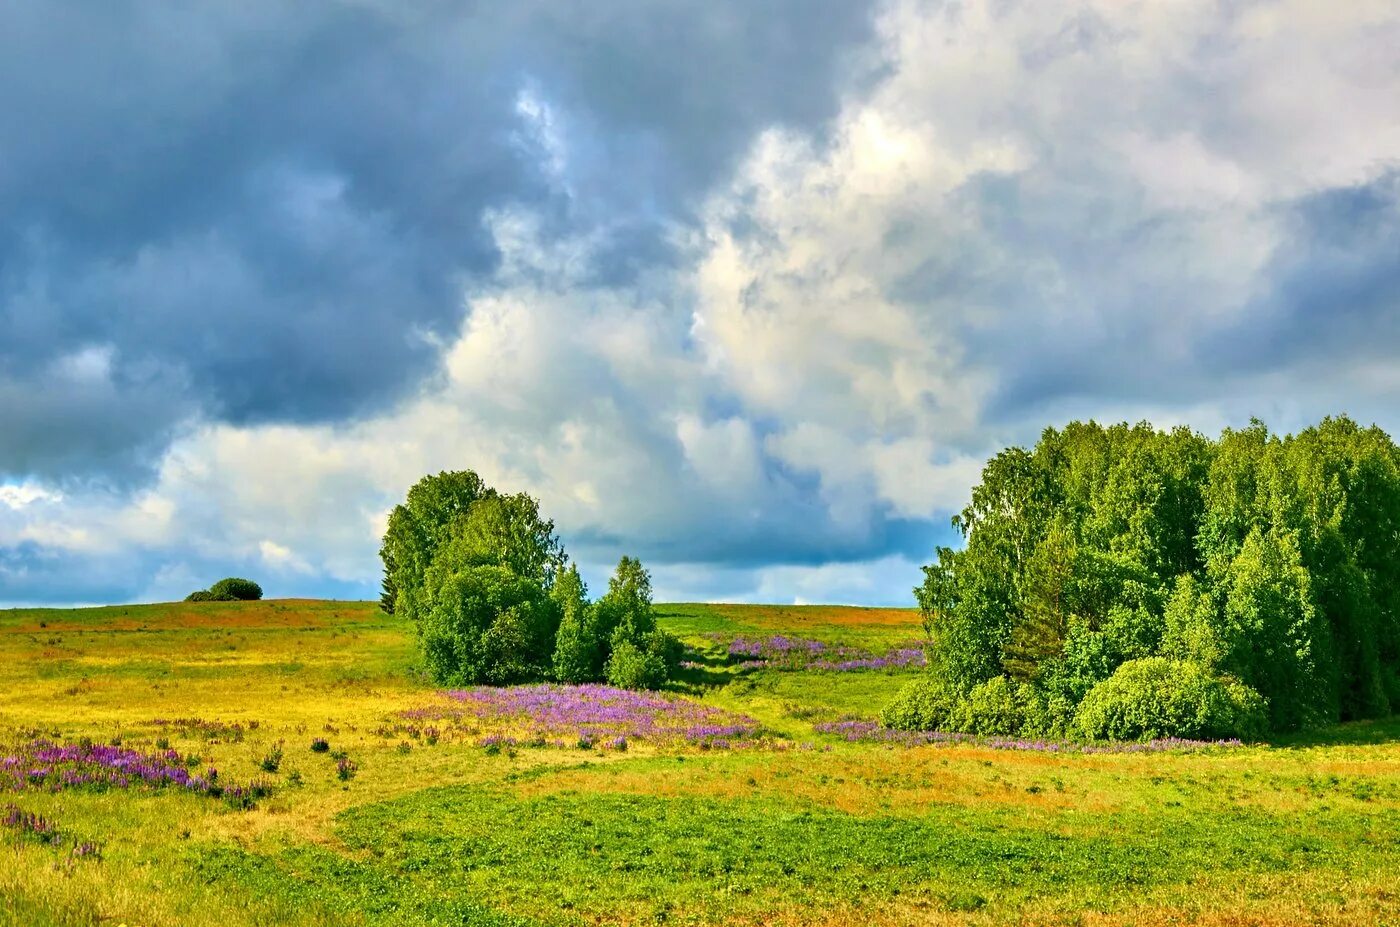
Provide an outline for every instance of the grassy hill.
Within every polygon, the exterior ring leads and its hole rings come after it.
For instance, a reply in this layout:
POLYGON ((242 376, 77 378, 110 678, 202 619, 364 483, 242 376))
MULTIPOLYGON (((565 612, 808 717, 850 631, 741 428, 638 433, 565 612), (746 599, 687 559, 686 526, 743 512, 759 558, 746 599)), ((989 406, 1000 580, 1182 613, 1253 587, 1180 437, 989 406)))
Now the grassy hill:
POLYGON ((492 713, 470 694, 445 695, 415 674, 413 631, 367 602, 273 601, 0 611, 0 925, 126 925, 732 924, 1169 924, 1400 923, 1400 727, 1393 722, 1343 727, 1311 740, 1228 749, 1079 753, 982 742, 913 744, 883 739, 866 722, 918 669, 899 658, 922 633, 913 610, 684 604, 658 606, 663 625, 687 642, 687 670, 666 699, 609 704, 606 721, 492 713))

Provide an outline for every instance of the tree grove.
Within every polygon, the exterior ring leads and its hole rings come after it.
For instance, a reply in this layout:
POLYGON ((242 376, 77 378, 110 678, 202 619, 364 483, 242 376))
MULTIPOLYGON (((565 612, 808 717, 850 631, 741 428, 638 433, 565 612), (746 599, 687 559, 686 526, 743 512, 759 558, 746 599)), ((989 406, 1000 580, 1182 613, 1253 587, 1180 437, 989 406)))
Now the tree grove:
POLYGON ((928 629, 929 674, 885 711, 888 724, 1001 734, 1104 737, 1253 735, 1389 714, 1400 704, 1400 449, 1385 433, 1339 416, 1292 436, 1275 436, 1259 421, 1211 440, 1188 430, 1082 423, 1045 431, 1033 449, 1011 448, 990 459, 967 507, 953 521, 967 542, 961 551, 942 547, 915 593, 928 629))

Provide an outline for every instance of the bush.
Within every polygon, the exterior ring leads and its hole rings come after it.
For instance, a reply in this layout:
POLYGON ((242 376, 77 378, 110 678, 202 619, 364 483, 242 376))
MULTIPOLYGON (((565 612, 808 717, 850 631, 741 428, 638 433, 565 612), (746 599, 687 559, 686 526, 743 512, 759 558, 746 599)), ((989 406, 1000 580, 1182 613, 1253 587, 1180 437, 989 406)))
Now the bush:
MULTIPOLYGON (((444 573, 434 593, 432 609, 419 619, 419 636, 424 665, 437 682, 450 685, 477 684, 504 685, 544 678, 552 646, 552 608, 539 582, 501 566, 477 566, 444 573)), ((437 578, 439 563, 430 572, 430 579, 437 578)))
POLYGON ((1111 677, 1094 687, 1079 705, 1074 724, 1085 737, 1108 740, 1130 740, 1175 737, 1194 739, 1257 738, 1267 729, 1266 702, 1258 692, 1232 678, 1213 675, 1207 667, 1195 662, 1152 657, 1125 662, 1111 677))
POLYGON ((629 689, 655 689, 666 681, 668 673, 663 656, 650 650, 643 650, 629 641, 621 640, 613 649, 606 666, 607 681, 613 686, 629 689))
POLYGON ((932 730, 940 729, 945 725, 952 707, 952 701, 945 687, 937 680, 931 677, 923 677, 910 682, 901 690, 893 701, 884 707, 880 714, 880 722, 888 728, 911 731, 932 730))
POLYGON ((1022 713, 1021 737, 1065 739, 1072 733, 1076 704, 1062 694, 1047 692, 1028 684, 1023 683, 1017 687, 1017 697, 1022 713))
POLYGON ((225 597, 218 596, 208 590, 198 590, 188 595, 184 600, 188 602, 230 601, 232 597, 224 596, 225 597))
POLYGON ((684 655, 684 645, 675 636, 656 628, 646 636, 644 643, 644 650, 659 657, 664 667, 667 678, 674 676, 679 670, 681 661, 684 655))
POLYGON ((976 686, 953 707, 948 722, 950 729, 972 734, 1008 736, 1020 734, 1025 713, 1014 684, 1006 676, 998 676, 976 686))
POLYGON ((229 577, 219 581, 209 588, 209 592, 220 600, 233 600, 248 601, 261 600, 263 593, 261 587, 254 581, 236 577, 229 577))

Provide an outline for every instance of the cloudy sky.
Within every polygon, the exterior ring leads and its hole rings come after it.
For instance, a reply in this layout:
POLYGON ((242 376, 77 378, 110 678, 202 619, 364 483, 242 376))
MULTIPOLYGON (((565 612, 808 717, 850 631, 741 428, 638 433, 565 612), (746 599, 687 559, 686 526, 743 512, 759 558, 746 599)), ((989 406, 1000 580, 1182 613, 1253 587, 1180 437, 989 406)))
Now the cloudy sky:
POLYGON ((1400 431, 1400 13, 1392 0, 937 2, 830 0, 516 0, 510 3, 289 2, 183 3, 17 0, 0 8, 0 604, 169 600, 231 572, 259 579, 271 595, 372 596, 378 589, 377 541, 387 510, 423 473, 472 467, 498 487, 536 494, 596 590, 621 552, 641 556, 665 599, 911 603, 910 589, 990 452, 1077 417, 1185 423, 1208 432, 1258 416, 1287 431, 1334 411, 1400 431))

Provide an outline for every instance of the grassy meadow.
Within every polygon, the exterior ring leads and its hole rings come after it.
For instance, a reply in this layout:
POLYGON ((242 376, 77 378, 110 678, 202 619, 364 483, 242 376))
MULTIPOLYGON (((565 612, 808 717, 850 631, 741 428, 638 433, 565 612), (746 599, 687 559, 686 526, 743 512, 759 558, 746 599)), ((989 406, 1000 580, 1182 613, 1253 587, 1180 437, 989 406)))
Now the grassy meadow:
POLYGON ((658 605, 660 624, 687 643, 687 665, 673 695, 755 723, 761 734, 731 743, 632 739, 623 746, 510 736, 471 715, 416 673, 413 631, 367 602, 269 601, 0 611, 0 760, 42 740, 170 755, 194 771, 217 768, 220 782, 260 782, 270 790, 245 809, 203 792, 169 786, 5 788, 0 782, 0 898, 0 925, 254 925, 889 924, 1400 924, 1400 723, 1361 723, 1272 744, 1192 751, 1086 753, 1003 749, 979 742, 920 745, 848 739, 822 726, 873 717, 918 668, 851 669, 735 663, 729 643, 781 636, 876 655, 907 648, 922 634, 916 611, 893 609, 711 605, 658 605), (44 839, 16 813, 41 817, 53 834, 44 839))

